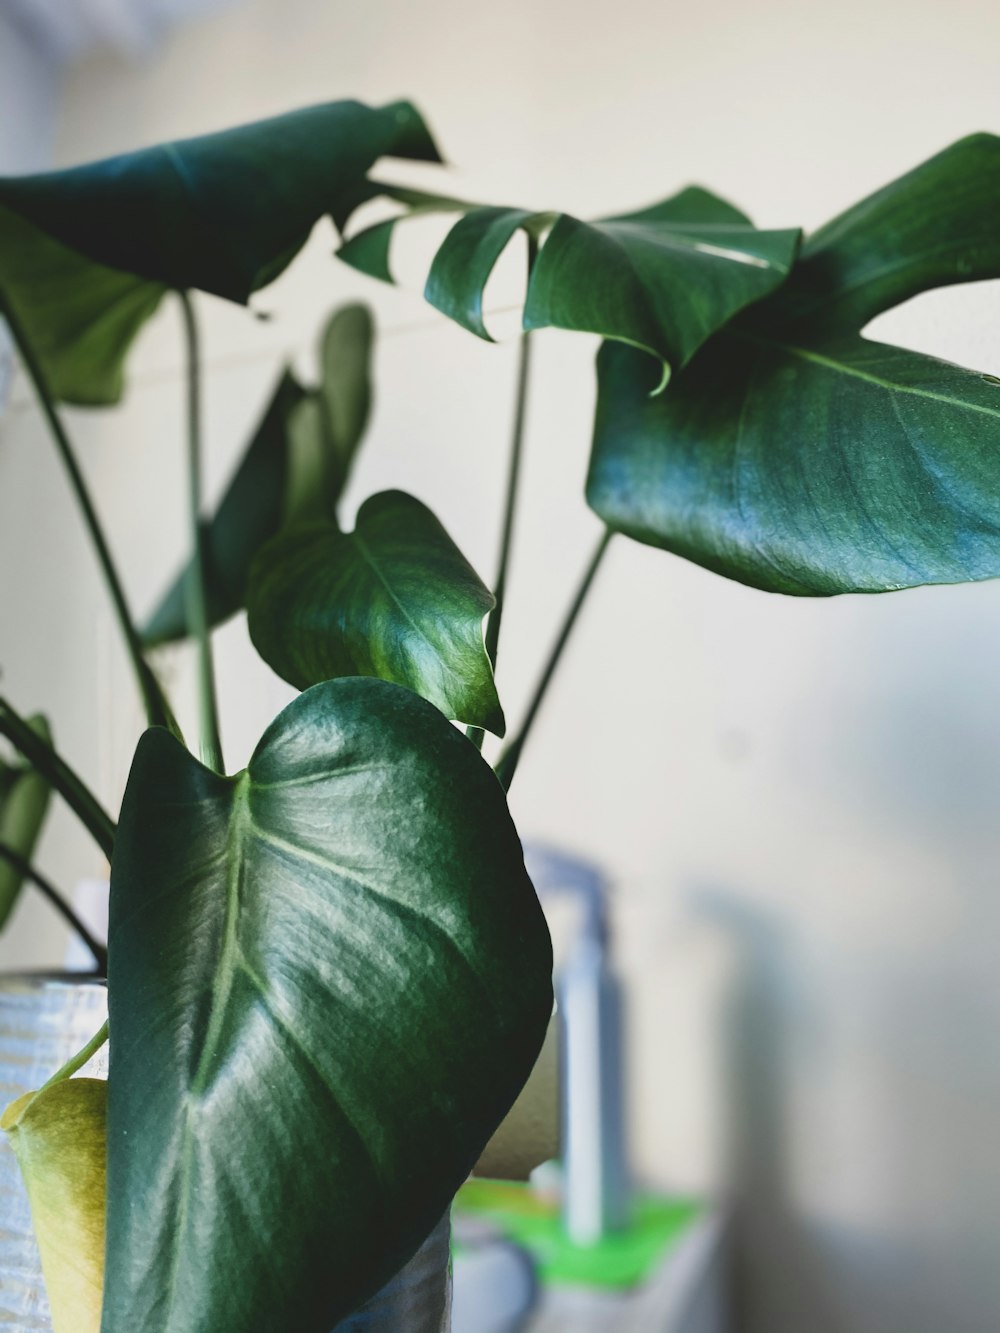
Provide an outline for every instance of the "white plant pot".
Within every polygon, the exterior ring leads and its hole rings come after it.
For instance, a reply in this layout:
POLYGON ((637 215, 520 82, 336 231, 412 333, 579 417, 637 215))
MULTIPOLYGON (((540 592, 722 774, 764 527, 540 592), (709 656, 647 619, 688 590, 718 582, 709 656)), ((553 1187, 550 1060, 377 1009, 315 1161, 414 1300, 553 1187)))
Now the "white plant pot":
MULTIPOLYGON (((105 982, 71 975, 0 977, 0 1110, 19 1096, 40 1086, 96 1033, 108 1016, 105 982)), ((359 1311, 338 1325, 335 1333, 438 1333, 447 1333, 451 1325, 450 1225, 447 1214, 411 1261, 359 1311)), ((37 1247, 33 1237, 28 1201, 14 1156, 4 1136, 0 1134, 0 1333, 53 1333, 37 1247)), ((107 1046, 80 1071, 91 1077, 107 1077, 107 1046)))

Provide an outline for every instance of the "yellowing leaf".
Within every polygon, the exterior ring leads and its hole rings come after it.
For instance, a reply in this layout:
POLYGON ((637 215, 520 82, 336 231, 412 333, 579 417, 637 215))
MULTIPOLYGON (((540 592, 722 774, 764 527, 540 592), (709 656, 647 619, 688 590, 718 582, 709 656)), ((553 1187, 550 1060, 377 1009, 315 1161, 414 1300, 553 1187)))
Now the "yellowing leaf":
POLYGON ((7 1132, 27 1188, 55 1333, 98 1333, 101 1314, 105 1241, 106 1161, 106 1083, 100 1080, 80 1078, 65 1080, 42 1091, 24 1095, 9 1106, 0 1121, 0 1127, 7 1132))

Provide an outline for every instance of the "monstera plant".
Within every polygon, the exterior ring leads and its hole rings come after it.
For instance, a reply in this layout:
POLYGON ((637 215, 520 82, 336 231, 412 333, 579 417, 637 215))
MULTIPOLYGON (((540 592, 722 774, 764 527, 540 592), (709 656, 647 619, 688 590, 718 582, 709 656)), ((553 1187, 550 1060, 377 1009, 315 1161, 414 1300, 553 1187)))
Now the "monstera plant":
POLYGON ((30 859, 50 789, 68 802, 110 858, 109 1026, 41 1089, 14 1102, 3 1118, 27 1182, 57 1330, 323 1333, 388 1279, 431 1229, 521 1087, 537 1054, 551 1006, 549 941, 504 801, 531 728, 612 535, 619 532, 766 591, 817 596, 1000 576, 1000 381, 863 337, 875 314, 934 286, 1000 276, 1000 139, 981 134, 961 141, 802 240, 797 229, 759 231, 736 207, 695 186, 644 209, 591 221, 415 191, 369 175, 380 158, 438 159, 432 138, 414 107, 332 103, 266 122, 52 174, 0 181, 0 302, 94 541, 148 717, 116 822, 60 756, 45 723, 0 700, 0 729, 18 753, 0 769, 0 918, 27 879, 55 894, 30 859), (214 515, 202 514, 198 293, 243 303, 287 268, 322 217, 341 230, 340 260, 387 280, 394 228, 434 211, 456 216, 428 271, 426 298, 445 315, 485 339, 484 287, 504 249, 524 232, 528 263, 515 417, 498 571, 489 592, 430 509, 398 490, 369 497, 347 529, 339 504, 367 420, 372 322, 361 306, 340 309, 325 327, 317 384, 280 371, 266 411, 214 515), (494 677, 519 484, 531 330, 547 326, 599 335, 597 409, 586 499, 605 525, 519 727, 491 769, 481 755, 484 730, 506 732, 494 677), (140 327, 169 295, 179 301, 187 345, 191 556, 145 626, 136 625, 60 412, 60 403, 110 407, 122 396, 129 350, 140 327), (216 720, 212 628, 242 610, 259 654, 301 693, 268 727, 245 771, 225 773, 216 720), (199 658, 200 737, 190 752, 149 661, 158 643, 191 638, 199 658), (108 1084, 74 1076, 106 1037, 111 1041, 108 1084), (356 208, 382 196, 393 215, 352 230, 356 208))

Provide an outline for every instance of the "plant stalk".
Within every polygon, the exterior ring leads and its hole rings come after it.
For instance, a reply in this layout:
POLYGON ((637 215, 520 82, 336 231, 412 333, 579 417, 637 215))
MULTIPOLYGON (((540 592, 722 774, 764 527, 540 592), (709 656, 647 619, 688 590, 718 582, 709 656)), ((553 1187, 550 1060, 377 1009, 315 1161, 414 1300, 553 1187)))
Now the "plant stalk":
POLYGON ((606 528, 589 562, 534 691, 520 733, 508 744, 499 757, 495 771, 505 790, 509 790, 524 746, 577 620, 605 554, 613 533, 606 528))
MULTIPOLYGON (((487 619, 485 635, 485 646, 491 665, 496 668, 500 631, 512 548, 522 462, 531 359, 532 336, 525 331, 520 337, 515 395, 515 405, 497 575, 494 584, 495 604, 487 619)), ((538 242, 529 232, 528 237, 528 278, 529 284, 538 254, 538 242)), ((481 750, 484 737, 482 728, 469 727, 466 734, 481 750)))
POLYGON ((107 949, 100 944, 60 892, 31 863, 12 848, 0 841, 0 858, 12 865, 22 877, 31 881, 78 936, 93 956, 99 974, 107 975, 107 949))
POLYGON ((49 1079, 42 1086, 38 1091, 43 1092, 52 1086, 71 1077, 86 1064, 108 1039, 109 1031, 109 1025, 107 1019, 94 1037, 75 1055, 69 1060, 49 1079))
POLYGON ((67 472, 95 550, 116 614, 141 695, 149 724, 165 726, 176 732, 176 725, 158 682, 143 656, 141 644, 108 544, 66 430, 57 411, 41 365, 34 352, 19 319, 5 295, 0 289, 0 311, 11 332, 67 472))
POLYGON ((0 733, 8 738, 25 759, 38 771, 63 798, 90 832, 110 862, 117 826, 83 781, 45 740, 41 738, 4 698, 0 697, 0 733))
POLYGON ((188 291, 179 291, 188 358, 187 373, 188 457, 189 511, 193 556, 186 583, 186 601, 189 626, 196 645, 198 660, 200 750, 202 762, 217 772, 223 772, 223 766, 210 630, 208 622, 205 576, 205 532, 201 514, 201 381, 199 335, 192 301, 188 291))

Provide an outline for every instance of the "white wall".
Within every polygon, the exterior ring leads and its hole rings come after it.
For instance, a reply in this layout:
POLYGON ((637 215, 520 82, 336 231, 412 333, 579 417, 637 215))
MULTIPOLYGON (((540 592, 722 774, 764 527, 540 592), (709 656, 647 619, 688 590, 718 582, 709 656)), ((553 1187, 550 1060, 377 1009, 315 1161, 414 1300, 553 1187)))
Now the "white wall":
MULTIPOLYGON (((619 878, 622 957, 634 990, 633 1101, 637 1166, 663 1185, 731 1188, 740 1205, 745 1326, 758 1333, 993 1333, 999 1325, 1000 908, 995 885, 1000 836, 1000 584, 804 603, 753 592, 623 540, 616 544, 512 793, 523 834, 553 839, 603 860, 619 878)), ((455 165, 454 191, 592 214, 643 204, 695 179, 735 199, 763 225, 812 225, 966 132, 1000 128, 999 15, 984 3, 717 3, 704 5, 545 3, 259 0, 177 36, 155 61, 137 69, 106 60, 80 68, 70 83, 57 151, 66 162, 334 97, 416 98, 455 165)), ((277 317, 263 326, 222 305, 206 305, 212 486, 220 485, 284 350, 307 347, 327 303, 364 294, 382 320, 377 416, 351 496, 398 484, 431 502, 478 569, 491 576, 514 364, 512 347, 489 348, 440 320, 411 293, 387 292, 334 264, 329 234, 259 304, 277 317)), ((4 689, 26 709, 46 703, 72 758, 116 801, 139 718, 89 555, 36 417, 24 407, 0 428, 0 547, 4 564, 35 561, 32 589, 3 592, 4 689)), ((499 676, 508 715, 516 722, 545 645, 599 526, 581 502, 593 399, 592 342, 568 334, 539 338, 523 513, 499 676)), ((72 417, 139 609, 147 608, 184 547, 175 315, 168 311, 143 341, 127 406, 119 415, 72 417)), ((930 295, 879 321, 880 336, 1000 373, 996 284, 930 295)), ((227 758, 235 768, 287 693, 251 659, 239 624, 219 635, 227 758)), ((46 862, 66 877, 98 868, 63 818, 45 844, 46 862)), ((32 957, 33 939, 21 928, 1 958, 32 957)))

